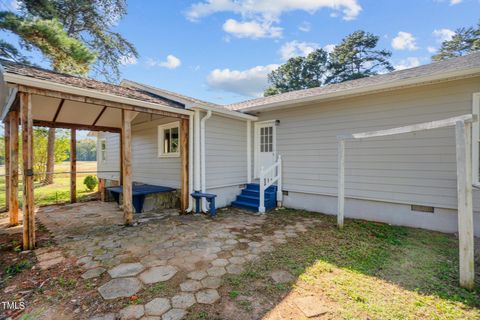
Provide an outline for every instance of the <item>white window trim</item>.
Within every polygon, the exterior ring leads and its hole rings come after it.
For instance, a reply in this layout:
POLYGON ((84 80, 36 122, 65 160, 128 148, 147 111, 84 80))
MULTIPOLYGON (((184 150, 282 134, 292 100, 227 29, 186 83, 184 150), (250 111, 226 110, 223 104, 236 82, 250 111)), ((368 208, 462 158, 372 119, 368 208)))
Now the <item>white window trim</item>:
POLYGON ((99 139, 99 152, 98 156, 101 163, 105 163, 107 159, 107 142, 105 138, 101 138, 103 139, 99 139), (105 149, 103 152, 102 148, 102 144, 105 143, 105 149), (102 157, 103 155, 104 152, 105 157, 102 157))
POLYGON ((181 135, 180 128, 180 121, 175 121, 177 122, 173 122, 161 125, 158 126, 158 141, 157 145, 158 149, 158 157, 161 158, 166 158, 179 157, 180 155, 180 145, 181 141, 180 139, 181 135), (164 148, 164 130, 167 129, 171 129, 173 128, 178 128, 178 139, 179 141, 178 152, 172 153, 165 153, 163 152, 164 148))
MULTIPOLYGON (((480 188, 479 169, 479 160, 480 152, 479 148, 480 140, 480 125, 478 121, 474 121, 472 125, 472 177, 473 185, 480 188)), ((480 118, 480 92, 475 92, 477 93, 473 93, 472 106, 472 114, 476 115, 480 118)))
POLYGON ((259 178, 258 172, 259 172, 259 164, 260 142, 260 137, 259 130, 261 126, 266 125, 272 125, 273 127, 273 133, 272 131, 273 137, 272 141, 273 145, 272 146, 274 155, 276 156, 277 152, 276 139, 276 120, 266 120, 268 121, 255 122, 254 125, 254 178, 259 178))

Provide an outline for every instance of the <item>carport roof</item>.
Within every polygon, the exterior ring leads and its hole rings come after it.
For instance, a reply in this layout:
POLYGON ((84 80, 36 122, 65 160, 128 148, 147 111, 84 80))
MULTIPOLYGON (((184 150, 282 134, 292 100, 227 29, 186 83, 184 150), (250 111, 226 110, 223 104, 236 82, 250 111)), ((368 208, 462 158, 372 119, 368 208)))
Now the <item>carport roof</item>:
POLYGON ((120 86, 83 77, 70 75, 47 70, 42 68, 0 59, 0 63, 4 69, 5 73, 10 74, 18 75, 35 79, 42 80, 78 88, 93 90, 99 92, 150 103, 158 104, 162 106, 182 109, 186 108, 183 104, 140 89, 120 86))

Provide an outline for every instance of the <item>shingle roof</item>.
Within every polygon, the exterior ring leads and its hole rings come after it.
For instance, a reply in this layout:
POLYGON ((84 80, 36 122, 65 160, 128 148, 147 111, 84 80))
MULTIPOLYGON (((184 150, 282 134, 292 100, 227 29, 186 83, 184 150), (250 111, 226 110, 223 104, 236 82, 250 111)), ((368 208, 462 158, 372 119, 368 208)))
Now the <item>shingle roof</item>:
POLYGON ((437 62, 417 67, 369 77, 326 86, 296 91, 255 99, 245 101, 224 106, 232 110, 238 110, 272 104, 286 102, 309 97, 320 97, 323 95, 356 89, 366 88, 381 84, 393 83, 404 80, 428 76, 440 75, 446 73, 468 69, 476 68, 480 68, 480 52, 476 52, 462 57, 454 58, 445 61, 437 62))
POLYGON ((184 105, 180 103, 140 89, 130 88, 120 86, 83 77, 70 75, 56 72, 49 70, 33 66, 18 63, 2 59, 0 59, 0 63, 4 70, 8 74, 14 74, 52 82, 78 88, 88 89, 100 92, 151 103, 158 104, 164 106, 184 109, 184 105))

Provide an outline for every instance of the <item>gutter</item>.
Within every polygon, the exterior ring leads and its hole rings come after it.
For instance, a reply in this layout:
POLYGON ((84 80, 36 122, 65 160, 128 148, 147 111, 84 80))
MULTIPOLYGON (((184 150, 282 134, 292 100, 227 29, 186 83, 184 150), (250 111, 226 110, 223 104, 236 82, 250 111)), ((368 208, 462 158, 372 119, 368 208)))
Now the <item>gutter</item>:
POLYGON ((203 111, 212 112, 214 112, 230 118, 254 121, 258 121, 258 117, 244 113, 243 114, 243 110, 239 111, 232 110, 220 107, 216 108, 207 106, 198 105, 192 108, 194 110, 199 109, 203 111))
POLYGON ((189 155, 188 164, 188 169, 189 175, 188 179, 189 185, 188 183, 189 197, 189 204, 187 209, 186 210, 187 213, 193 211, 193 199, 191 195, 193 192, 193 148, 194 150, 193 142, 193 138, 194 132, 193 134, 194 126, 194 116, 192 113, 189 118, 189 152, 188 157, 189 155))
POLYGON ((295 104, 307 103, 315 101, 316 102, 338 98, 346 98, 357 95, 376 93, 377 92, 430 84, 440 82, 455 80, 465 78, 479 76, 480 74, 480 67, 475 68, 453 71, 437 75, 433 75, 421 77, 415 77, 407 79, 376 84, 353 89, 341 90, 336 92, 321 94, 295 99, 293 99, 256 106, 237 109, 237 111, 244 112, 255 112, 295 104))
POLYGON ((142 101, 130 98, 122 97, 115 95, 98 91, 70 86, 58 83, 54 83, 49 81, 14 74, 6 73, 4 75, 5 82, 7 82, 39 88, 54 91, 60 91, 60 92, 78 95, 94 98, 106 100, 119 103, 127 104, 135 106, 143 107, 155 110, 163 111, 186 115, 191 115, 193 111, 183 109, 175 108, 154 103, 142 101))

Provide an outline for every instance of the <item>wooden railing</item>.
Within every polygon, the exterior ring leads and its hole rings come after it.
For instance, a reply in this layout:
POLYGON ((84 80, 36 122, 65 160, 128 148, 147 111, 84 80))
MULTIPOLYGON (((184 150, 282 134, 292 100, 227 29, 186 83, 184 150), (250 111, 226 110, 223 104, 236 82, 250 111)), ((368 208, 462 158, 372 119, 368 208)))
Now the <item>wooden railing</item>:
POLYGON ((261 213, 265 213, 265 190, 276 182, 277 184, 277 206, 281 206, 282 202, 282 161, 281 156, 278 156, 278 161, 265 170, 264 167, 261 167, 259 178, 260 178, 259 185, 260 185, 259 190, 259 198, 260 198, 258 211, 261 213))

